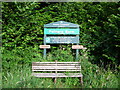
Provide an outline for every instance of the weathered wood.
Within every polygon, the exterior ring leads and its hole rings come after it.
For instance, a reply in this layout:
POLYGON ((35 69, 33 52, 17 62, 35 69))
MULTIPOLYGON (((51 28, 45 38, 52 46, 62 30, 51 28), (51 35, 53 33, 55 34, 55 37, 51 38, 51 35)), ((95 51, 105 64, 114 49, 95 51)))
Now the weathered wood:
POLYGON ((46 48, 47 49, 51 48, 50 47, 50 45, 40 45, 39 47, 42 49, 46 48))
MULTIPOLYGON (((72 64, 77 63, 81 63, 79 62, 57 62, 57 64, 60 63, 64 63, 62 64, 67 63, 72 63, 70 64, 74 63, 72 64)), ((49 64, 54 63, 56 62, 31 62, 34 63, 41 63, 45 64, 46 63, 51 63, 49 64)))
MULTIPOLYGON (((80 69, 80 66, 33 66, 32 69, 77 69, 76 70, 80 69)), ((60 70, 58 70, 58 71, 59 71, 60 70)))
MULTIPOLYGON (((37 63, 33 63, 32 66, 56 66, 56 64, 50 63, 52 64, 43 64, 37 63)), ((61 64, 57 63, 57 67, 58 66, 80 66, 80 64, 61 64)))
POLYGON ((56 61, 56 62, 34 62, 32 63, 32 71, 56 71, 57 72, 57 71, 80 71, 81 70, 81 67, 79 62, 58 62, 56 61), (76 63, 71 65, 71 63, 76 63), (61 64, 62 63, 62 66, 60 66, 61 64), (50 65, 49 67, 48 65, 50 65), (57 63, 60 63, 60 64, 57 63), (52 64, 50 65, 50 64, 52 64), (53 65, 51 66, 51 65, 53 65), (49 63, 49 64, 48 64, 49 63), (67 64, 66 64, 67 63, 67 64), (59 66, 58 66, 59 65, 59 66), (67 66, 66 65, 67 65, 67 66))
POLYGON ((82 74, 80 73, 56 73, 58 74, 54 73, 32 73, 33 76, 40 77, 54 77, 52 78, 57 77, 82 77, 82 74))
MULTIPOLYGON (((56 76, 54 81, 55 83, 56 85, 57 78, 56 76)), ((57 71, 58 71, 56 67, 55 71, 56 69, 55 73, 57 76, 57 71)), ((57 66, 57 60, 55 61, 56 65, 54 66, 57 66)))
MULTIPOLYGON (((52 69, 50 70, 40 70, 34 69, 31 71, 58 71, 58 70, 54 70, 56 69, 53 70, 52 69)), ((74 69, 76 70, 69 70, 65 69, 67 70, 59 70, 61 72, 64 71, 62 72, 69 71, 80 71, 80 69, 78 70, 74 69)))
POLYGON ((83 84, 83 77, 80 77, 80 82, 82 86, 83 84))
POLYGON ((83 45, 74 45, 73 44, 72 49, 83 49, 84 48, 83 45))
MULTIPOLYGON (((81 69, 81 67, 80 62, 60 62, 54 61, 56 62, 33 62, 32 65, 32 71, 35 73, 32 73, 33 76, 38 77, 44 78, 49 77, 54 78, 54 82, 56 83, 56 79, 59 77, 81 77, 82 79, 82 74, 80 73, 81 69), (76 72, 74 73, 69 73, 71 72, 76 72), (64 72, 65 73, 60 73, 60 72, 64 72), (49 73, 44 73, 47 72, 49 73), (38 73, 39 72, 41 73, 38 73), (56 73, 53 73, 54 72, 56 73)), ((81 82, 82 84, 82 80, 81 78, 81 82)))

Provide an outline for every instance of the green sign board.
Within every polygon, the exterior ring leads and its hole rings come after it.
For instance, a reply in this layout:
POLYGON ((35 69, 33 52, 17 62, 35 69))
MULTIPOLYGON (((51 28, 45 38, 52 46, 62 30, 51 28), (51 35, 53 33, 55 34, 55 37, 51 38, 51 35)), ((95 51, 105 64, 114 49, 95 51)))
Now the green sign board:
POLYGON ((50 36, 46 37, 46 43, 56 44, 63 43, 61 44, 67 43, 65 44, 74 43, 79 43, 79 37, 75 36, 50 36))
MULTIPOLYGON (((79 39, 80 29, 78 24, 71 23, 71 22, 62 21, 59 21, 50 23, 44 25, 44 45, 51 44, 67 44, 71 43, 72 44, 77 44, 78 46, 79 42, 79 39)), ((76 60, 78 59, 78 55, 79 53, 78 49, 76 49, 76 60)), ((46 57, 46 46, 44 46, 44 57, 46 57)))
POLYGON ((68 34, 75 35, 79 34, 79 28, 73 29, 68 29, 70 28, 66 29, 62 28, 58 28, 54 29, 55 28, 51 29, 52 28, 48 29, 50 28, 44 28, 44 34, 66 34, 70 35, 68 34))

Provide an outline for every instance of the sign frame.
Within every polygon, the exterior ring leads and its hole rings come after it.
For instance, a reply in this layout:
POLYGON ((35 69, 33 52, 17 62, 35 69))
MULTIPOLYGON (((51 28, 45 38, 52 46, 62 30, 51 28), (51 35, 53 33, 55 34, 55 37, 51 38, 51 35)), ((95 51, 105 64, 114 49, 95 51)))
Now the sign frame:
MULTIPOLYGON (((64 35, 68 36, 66 35, 77 36, 75 37, 79 38, 80 30, 79 25, 78 24, 74 24, 69 22, 61 21, 57 21, 59 22, 55 22, 44 25, 44 45, 48 44, 47 43, 46 41, 46 37, 48 37, 50 35, 57 35, 55 36, 59 35, 63 35, 64 37, 64 35), (48 32, 48 30, 51 30, 51 32, 48 32)), ((79 50, 80 49, 76 49, 76 60, 78 60, 79 50)), ((44 48, 44 58, 46 58, 46 48, 44 48)), ((79 41, 78 43, 74 43, 77 45, 79 45, 79 41)), ((66 44, 64 43, 59 43, 62 44, 66 44)), ((70 43, 65 43, 68 44, 70 43)), ((49 44, 51 44, 50 42, 49 44)))

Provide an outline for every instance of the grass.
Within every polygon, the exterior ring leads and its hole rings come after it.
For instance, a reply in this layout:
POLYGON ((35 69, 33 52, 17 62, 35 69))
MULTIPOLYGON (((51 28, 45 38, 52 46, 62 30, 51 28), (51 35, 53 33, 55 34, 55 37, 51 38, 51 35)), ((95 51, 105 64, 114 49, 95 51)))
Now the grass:
MULTIPOLYGON (((118 77, 119 73, 116 69, 116 72, 114 73, 109 69, 107 70, 94 64, 91 64, 88 60, 84 55, 79 57, 79 61, 81 61, 82 70, 84 85, 82 86, 80 85, 79 80, 78 78, 59 78, 58 77, 56 85, 53 81, 52 78, 38 78, 31 76, 31 62, 37 61, 56 61, 54 60, 63 61, 75 61, 73 56, 71 54, 70 50, 57 50, 54 52, 48 53, 47 59, 43 59, 41 55, 40 54, 39 50, 28 49, 24 50, 20 50, 8 51, 4 51, 2 57, 2 64, 3 68, 2 73, 2 88, 118 88, 119 83, 118 82, 118 77)), ((84 54, 88 53, 86 52, 82 53, 84 54)))

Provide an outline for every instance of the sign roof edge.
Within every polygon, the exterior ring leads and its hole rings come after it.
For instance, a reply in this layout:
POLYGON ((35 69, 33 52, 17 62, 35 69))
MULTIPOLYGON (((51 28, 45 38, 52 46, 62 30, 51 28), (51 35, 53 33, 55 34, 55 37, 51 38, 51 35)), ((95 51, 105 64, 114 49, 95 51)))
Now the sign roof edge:
POLYGON ((63 21, 56 21, 58 22, 47 23, 49 24, 44 24, 44 27, 80 27, 78 26, 80 25, 69 22, 63 21))

